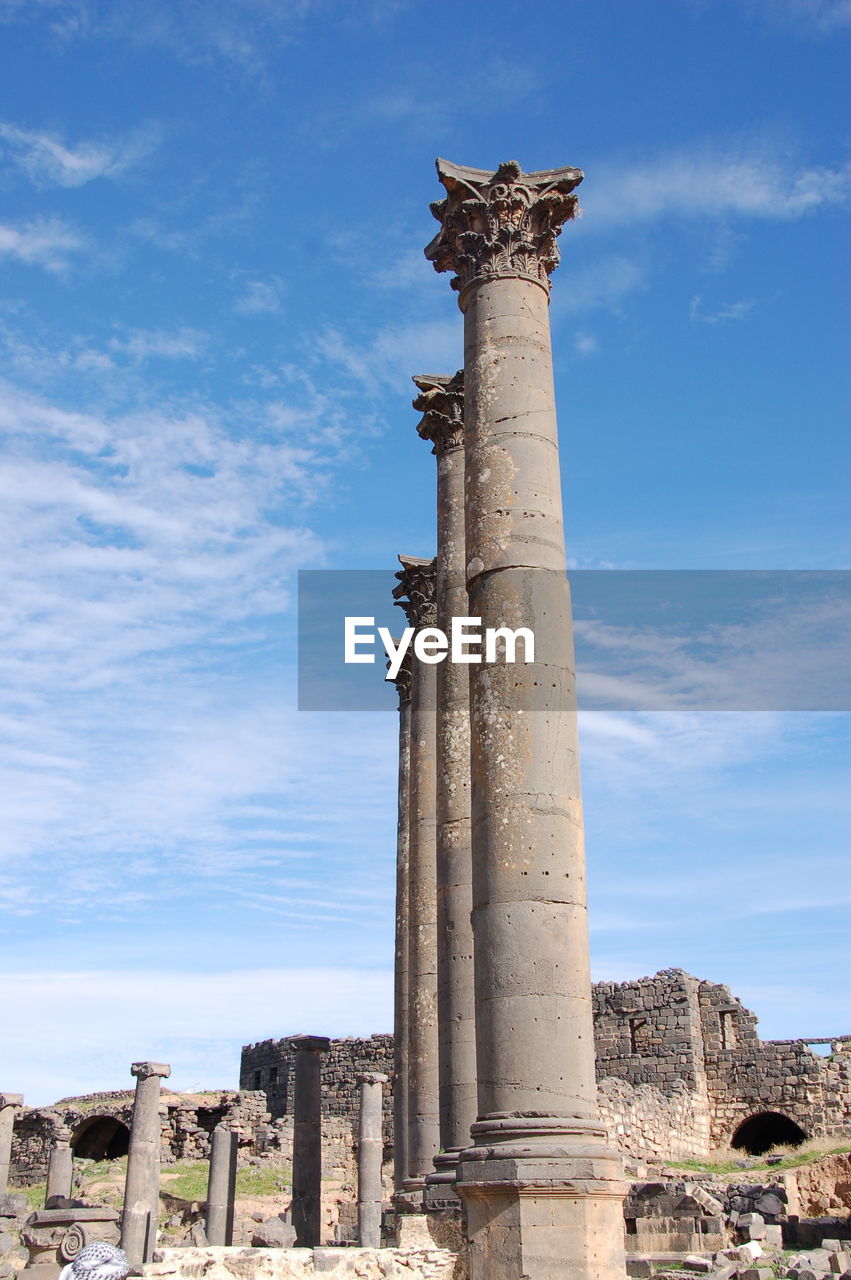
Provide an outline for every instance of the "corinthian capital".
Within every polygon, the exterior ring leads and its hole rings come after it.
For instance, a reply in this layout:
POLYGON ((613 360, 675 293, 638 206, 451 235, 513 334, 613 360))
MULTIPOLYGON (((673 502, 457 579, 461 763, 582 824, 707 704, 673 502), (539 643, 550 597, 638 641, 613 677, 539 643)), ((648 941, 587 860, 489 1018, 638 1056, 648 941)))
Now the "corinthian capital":
POLYGON ((416 429, 421 438, 433 442, 433 453, 438 455, 463 445, 464 378, 463 370, 459 370, 452 377, 432 375, 413 376, 413 381, 421 392, 412 402, 414 408, 424 414, 416 429))
MULTIPOLYGON (((409 647, 402 659, 397 675, 393 678, 385 677, 394 684, 398 695, 398 705, 400 710, 411 698, 413 675, 412 651, 409 647)), ((387 664, 388 670, 390 666, 389 660, 387 664)))
POLYGON ((403 568, 395 574, 399 584, 393 589, 394 600, 404 611, 409 625, 418 629, 436 625, 436 602, 435 598, 436 576, 436 561, 399 555, 398 559, 403 568))
POLYGON ((509 276, 531 279, 549 290, 548 276, 560 262, 556 240, 565 222, 574 218, 578 209, 578 198, 573 192, 585 176, 580 169, 568 167, 525 174, 516 160, 503 163, 495 173, 456 165, 438 158, 437 173, 448 194, 446 198, 429 206, 442 228, 424 252, 438 272, 455 271, 451 286, 459 291, 473 281, 509 276))

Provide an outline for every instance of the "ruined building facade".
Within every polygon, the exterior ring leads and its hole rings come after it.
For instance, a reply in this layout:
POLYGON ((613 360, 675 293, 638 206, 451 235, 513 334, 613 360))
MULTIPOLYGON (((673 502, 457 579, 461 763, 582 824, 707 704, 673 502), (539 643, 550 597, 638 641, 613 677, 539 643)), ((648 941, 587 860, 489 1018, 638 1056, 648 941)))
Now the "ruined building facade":
MULTIPOLYGON (((612 1139, 627 1155, 671 1158, 702 1154, 713 1148, 733 1144, 757 1153, 776 1143, 851 1133, 851 1036, 825 1041, 760 1041, 756 1017, 723 985, 701 980, 675 968, 631 982, 594 984, 593 998, 599 1110, 612 1139), (830 1057, 818 1055, 809 1046, 817 1042, 830 1047, 830 1057)), ((362 1071, 381 1071, 393 1077, 393 1038, 388 1034, 368 1038, 334 1040, 321 1065, 325 1114, 355 1121, 357 1102, 356 1076, 362 1071)), ((243 1047, 239 1087, 243 1090, 264 1091, 272 1118, 291 1114, 293 1054, 288 1040, 267 1040, 243 1047)), ((385 1096, 385 1133, 392 1139, 392 1087, 385 1096)))
MULTIPOLYGON (((50 1150, 67 1135, 74 1158, 96 1160, 115 1159, 128 1153, 134 1094, 126 1091, 112 1091, 65 1099, 44 1108, 24 1108, 13 1126, 12 1165, 15 1185, 33 1184, 45 1179, 50 1150)), ((211 1133, 223 1121, 239 1135, 240 1144, 254 1146, 258 1135, 269 1119, 265 1093, 225 1091, 196 1095, 174 1093, 164 1090, 161 1097, 161 1158, 165 1164, 184 1159, 203 1159, 209 1156, 211 1133)))

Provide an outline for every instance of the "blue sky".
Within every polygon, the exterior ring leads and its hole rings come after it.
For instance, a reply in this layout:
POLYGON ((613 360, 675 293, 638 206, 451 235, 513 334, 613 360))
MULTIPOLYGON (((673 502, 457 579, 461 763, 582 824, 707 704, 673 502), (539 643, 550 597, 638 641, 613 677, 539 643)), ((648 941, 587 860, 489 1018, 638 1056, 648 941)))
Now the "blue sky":
MULTIPOLYGON (((299 1030, 342 1035, 390 1027, 396 716, 295 711, 295 571, 300 568, 390 568, 397 553, 433 553, 434 461, 415 433, 411 374, 455 371, 462 357, 456 298, 421 256, 434 231, 435 155, 484 168, 516 156, 525 167, 582 166, 583 219, 566 230, 551 305, 570 559, 581 569, 830 569, 847 567, 847 302, 843 278, 851 181, 847 139, 848 0, 627 0, 470 4, 312 0, 0 0, 0 383, 2 572, 0 865, 3 1085, 41 1103, 75 1091, 129 1085, 129 1062, 144 1056, 171 1061, 177 1087, 234 1085, 242 1042, 299 1030)), ((848 1032, 848 717, 823 713, 598 713, 582 720, 594 973, 628 979, 674 964, 733 987, 774 1037, 848 1032)))

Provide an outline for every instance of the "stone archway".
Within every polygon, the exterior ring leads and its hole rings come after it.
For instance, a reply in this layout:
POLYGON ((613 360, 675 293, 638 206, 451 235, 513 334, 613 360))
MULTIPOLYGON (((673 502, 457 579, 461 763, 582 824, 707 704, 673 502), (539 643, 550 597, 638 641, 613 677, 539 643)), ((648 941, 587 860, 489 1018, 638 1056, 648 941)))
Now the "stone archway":
POLYGON ((760 1156, 774 1146, 798 1146, 807 1140, 807 1135, 797 1123, 782 1113, 769 1111, 752 1115, 740 1124, 734 1132, 731 1142, 733 1148, 746 1151, 749 1155, 760 1156))
POLYGON ((96 1116, 89 1117, 78 1125, 72 1136, 70 1145, 76 1158, 98 1161, 115 1159, 127 1154, 129 1146, 129 1129, 123 1122, 112 1116, 96 1116))

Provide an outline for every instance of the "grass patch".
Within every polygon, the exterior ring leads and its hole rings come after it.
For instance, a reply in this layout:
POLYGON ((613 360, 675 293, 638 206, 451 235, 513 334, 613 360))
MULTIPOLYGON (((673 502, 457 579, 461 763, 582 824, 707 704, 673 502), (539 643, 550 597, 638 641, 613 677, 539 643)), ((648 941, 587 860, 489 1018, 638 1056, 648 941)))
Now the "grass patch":
POLYGON ((279 1165, 265 1169, 254 1165, 237 1171, 236 1196, 242 1198, 269 1196, 277 1195, 291 1187, 292 1179, 291 1167, 287 1165, 279 1165))
POLYGON ((46 1181, 37 1183, 23 1187, 9 1187, 10 1194, 18 1194, 25 1195, 28 1203, 32 1210, 39 1210, 44 1208, 44 1204, 46 1188, 46 1181))
POLYGON ((851 1145, 847 1142, 837 1144, 835 1139, 819 1138, 810 1140, 791 1150, 784 1147, 775 1147, 758 1158, 750 1158, 743 1168, 742 1163, 746 1158, 742 1152, 729 1148, 712 1152, 707 1157, 665 1162, 669 1167, 691 1171, 725 1175, 736 1175, 745 1180, 752 1175, 765 1175, 769 1177, 777 1173, 808 1165, 826 1155, 841 1154, 851 1151, 851 1145), (766 1158, 778 1155, 783 1156, 780 1161, 769 1165, 766 1158))
POLYGON ((209 1166, 207 1161, 182 1161, 165 1167, 161 1171, 161 1182, 162 1190, 178 1198, 189 1201, 206 1200, 209 1166))
MULTIPOLYGON (((208 1161, 181 1161, 175 1165, 165 1166, 162 1172, 162 1189, 169 1194, 188 1201, 206 1201, 209 1169, 208 1161)), ((236 1198, 249 1198, 279 1195, 291 1186, 291 1168, 286 1165, 276 1165, 268 1168, 250 1166, 237 1170, 236 1198)))

